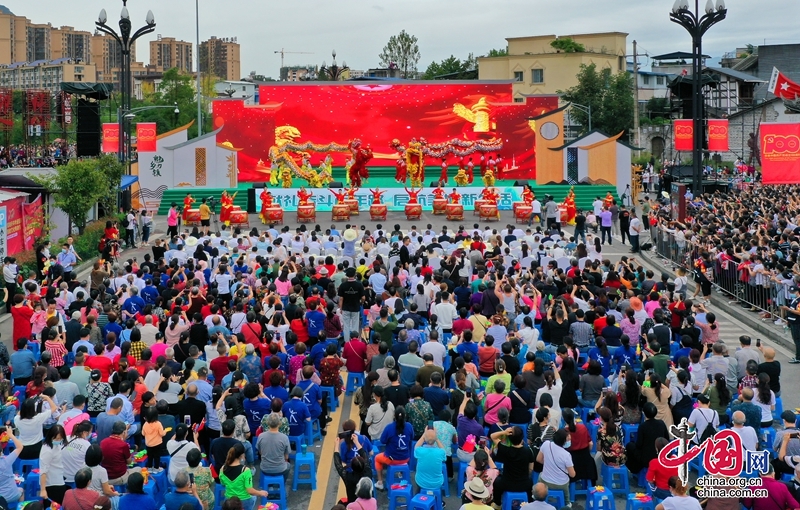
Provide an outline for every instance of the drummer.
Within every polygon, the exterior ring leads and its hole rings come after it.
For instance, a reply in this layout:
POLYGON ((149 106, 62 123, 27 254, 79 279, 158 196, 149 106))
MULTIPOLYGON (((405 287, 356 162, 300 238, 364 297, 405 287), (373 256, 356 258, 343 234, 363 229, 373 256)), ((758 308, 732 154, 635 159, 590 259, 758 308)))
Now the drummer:
POLYGON ((458 193, 456 188, 453 188, 453 192, 452 193, 448 195, 449 200, 451 204, 460 204, 460 199, 461 201, 462 196, 458 193))

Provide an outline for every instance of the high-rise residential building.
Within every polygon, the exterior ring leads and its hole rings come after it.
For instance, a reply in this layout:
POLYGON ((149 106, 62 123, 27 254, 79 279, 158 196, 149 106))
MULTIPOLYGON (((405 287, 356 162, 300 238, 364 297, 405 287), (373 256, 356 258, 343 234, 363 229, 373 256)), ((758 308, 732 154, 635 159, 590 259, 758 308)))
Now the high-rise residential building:
MULTIPOLYGON (((119 82, 119 71, 122 66, 122 56, 121 51, 116 41, 113 37, 97 32, 91 37, 91 62, 94 63, 97 69, 97 80, 103 82, 119 82)), ((135 44, 131 49, 131 57, 132 65, 136 64, 136 48, 135 44)))
POLYGON ((27 28, 28 20, 24 17, 15 15, 10 11, 7 9, 0 11, 0 64, 8 64, 25 61, 27 56, 27 28))
POLYGON ((73 27, 67 26, 51 29, 50 42, 50 58, 54 60, 65 58, 70 58, 76 60, 80 60, 84 63, 91 63, 91 42, 92 36, 91 32, 75 30, 73 27))
POLYGON ((241 79, 240 46, 236 38, 220 38, 212 37, 207 41, 200 43, 200 54, 199 56, 201 73, 210 74, 224 80, 231 80, 235 81, 241 79))
POLYGON ((61 82, 96 82, 95 66, 91 64, 80 63, 72 59, 63 58, 51 61, 37 62, 32 65, 25 62, 20 62, 9 65, 0 65, 0 87, 9 87, 15 89, 45 89, 54 93, 59 91, 61 82))
POLYGON ((37 24, 29 23, 27 26, 27 37, 26 62, 32 62, 51 59, 51 33, 53 28, 50 23, 44 24, 37 24))
POLYGON ((156 41, 150 41, 150 67, 154 67, 159 72, 163 72, 173 68, 177 68, 181 71, 187 73, 193 73, 193 46, 191 42, 180 41, 170 37, 163 37, 159 34, 156 41))

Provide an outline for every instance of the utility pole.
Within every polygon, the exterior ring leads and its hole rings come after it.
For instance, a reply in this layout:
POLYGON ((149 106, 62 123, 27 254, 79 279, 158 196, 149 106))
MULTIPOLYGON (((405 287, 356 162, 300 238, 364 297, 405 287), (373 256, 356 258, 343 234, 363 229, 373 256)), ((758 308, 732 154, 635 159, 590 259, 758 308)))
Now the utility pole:
POLYGON ((633 65, 634 97, 634 127, 635 141, 634 145, 638 148, 640 145, 640 130, 639 107, 639 98, 638 75, 638 64, 637 45, 637 41, 633 40, 633 65))

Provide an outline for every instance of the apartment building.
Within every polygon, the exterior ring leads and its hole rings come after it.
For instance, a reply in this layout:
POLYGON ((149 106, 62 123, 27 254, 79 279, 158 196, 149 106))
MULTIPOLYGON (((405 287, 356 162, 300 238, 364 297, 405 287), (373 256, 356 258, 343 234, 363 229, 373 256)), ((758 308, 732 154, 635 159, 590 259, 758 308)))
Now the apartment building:
POLYGON ((208 40, 200 43, 200 70, 202 74, 211 75, 226 80, 236 81, 241 79, 240 46, 236 38, 222 38, 212 37, 208 40))
POLYGON ((156 70, 156 72, 164 72, 173 68, 177 68, 181 71, 187 73, 193 73, 193 45, 189 42, 177 40, 171 37, 163 37, 159 34, 156 41, 150 41, 150 67, 156 70))

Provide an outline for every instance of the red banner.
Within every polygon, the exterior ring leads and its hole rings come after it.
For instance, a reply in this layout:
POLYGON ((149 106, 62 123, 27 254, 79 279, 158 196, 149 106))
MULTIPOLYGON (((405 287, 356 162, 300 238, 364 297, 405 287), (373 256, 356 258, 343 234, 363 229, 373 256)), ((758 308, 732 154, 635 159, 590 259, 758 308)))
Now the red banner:
POLYGON ((14 255, 23 251, 24 247, 23 238, 23 229, 22 206, 24 203, 24 198, 15 198, 1 202, 0 205, 6 207, 6 245, 7 255, 14 255))
POLYGON ((44 219, 43 201, 41 193, 36 199, 29 203, 22 205, 24 238, 23 242, 25 251, 33 249, 36 241, 41 235, 44 219))
POLYGON ((678 151, 693 151, 693 139, 694 135, 693 130, 693 119, 677 119, 673 121, 674 123, 674 148, 678 151))
POLYGON ((137 123, 137 153, 152 152, 157 152, 157 144, 156 123, 137 123))
POLYGON ((103 123, 103 144, 102 151, 108 153, 115 153, 119 151, 119 140, 120 132, 118 123, 103 123))
POLYGON ((800 124, 762 123, 759 127, 762 168, 762 178, 764 184, 795 184, 800 181, 800 124))
POLYGON ((727 119, 708 119, 708 150, 712 152, 727 152, 729 149, 728 139, 729 141, 729 134, 728 127, 729 123, 727 119))

